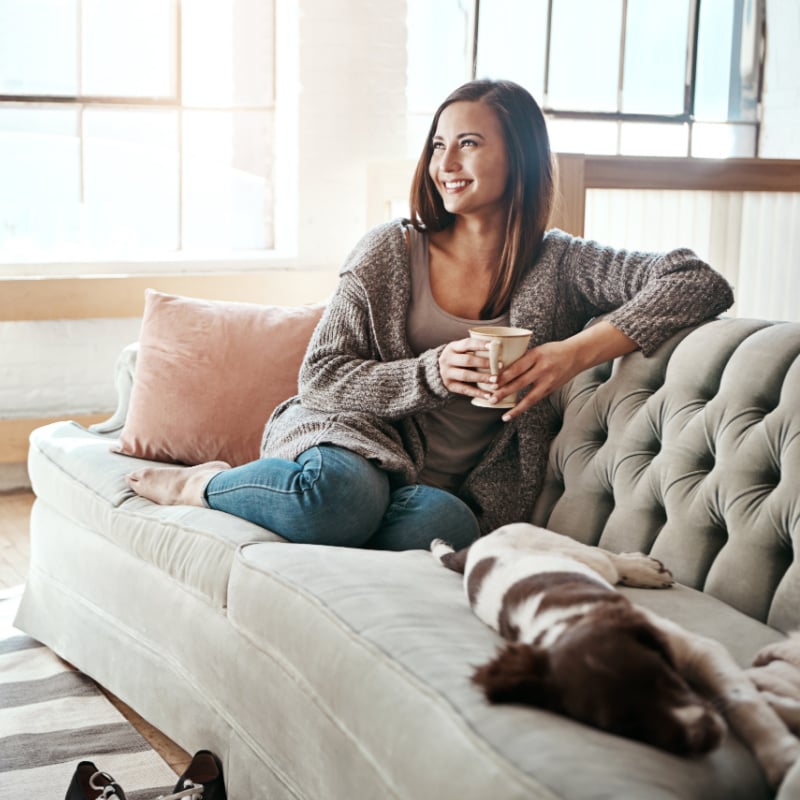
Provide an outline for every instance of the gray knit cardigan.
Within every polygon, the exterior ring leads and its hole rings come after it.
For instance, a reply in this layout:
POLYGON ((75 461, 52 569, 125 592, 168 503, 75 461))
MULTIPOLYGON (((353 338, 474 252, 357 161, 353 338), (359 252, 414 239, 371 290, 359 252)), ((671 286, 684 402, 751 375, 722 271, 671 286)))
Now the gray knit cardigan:
MULTIPOLYGON (((396 485, 414 483, 425 459, 425 412, 443 406, 451 396, 442 381, 437 360, 444 345, 415 356, 409 346, 406 329, 411 287, 409 258, 403 221, 397 220, 372 229, 353 249, 342 270, 339 285, 312 337, 299 376, 299 395, 278 406, 267 424, 262 443, 262 456, 293 459, 306 449, 324 443, 342 446, 373 460, 388 473, 396 485)), ((547 232, 538 257, 526 273, 512 299, 509 324, 532 329, 531 346, 564 339, 578 332, 599 314, 634 340, 646 356, 677 330, 721 313, 733 303, 733 292, 726 281, 688 249, 661 254, 616 250, 554 230, 547 232)), ((545 400, 505 425, 466 480, 459 494, 476 513, 483 533, 511 521, 528 521, 541 486, 550 442, 557 424, 551 404, 545 400)))

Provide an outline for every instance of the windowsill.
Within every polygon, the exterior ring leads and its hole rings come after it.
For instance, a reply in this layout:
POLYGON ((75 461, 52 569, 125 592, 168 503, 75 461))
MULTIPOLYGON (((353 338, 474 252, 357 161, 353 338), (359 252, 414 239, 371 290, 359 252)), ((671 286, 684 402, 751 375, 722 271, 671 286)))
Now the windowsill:
POLYGON ((275 269, 300 269, 296 252, 274 250, 240 251, 164 254, 126 258, 104 257, 89 252, 83 257, 71 254, 69 258, 49 260, 41 257, 11 261, 0 261, 0 279, 72 277, 108 275, 127 276, 170 274, 207 274, 225 272, 256 272, 275 269))
POLYGON ((0 321, 13 322, 139 317, 143 314, 146 289, 152 289, 166 293, 205 299, 278 305, 301 305, 325 301, 333 291, 338 281, 338 270, 300 267, 295 264, 290 268, 274 263, 262 268, 263 262, 251 262, 247 271, 239 264, 213 262, 206 271, 188 270, 194 265, 184 264, 186 271, 178 272, 174 264, 171 272, 63 275, 0 277, 0 321))

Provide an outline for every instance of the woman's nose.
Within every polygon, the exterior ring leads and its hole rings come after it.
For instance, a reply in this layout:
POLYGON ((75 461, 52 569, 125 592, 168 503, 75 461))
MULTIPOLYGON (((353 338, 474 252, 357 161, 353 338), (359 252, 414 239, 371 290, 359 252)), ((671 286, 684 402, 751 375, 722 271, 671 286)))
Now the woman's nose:
POLYGON ((457 170, 459 166, 458 151, 457 147, 446 147, 442 155, 441 167, 444 172, 452 172, 457 170))

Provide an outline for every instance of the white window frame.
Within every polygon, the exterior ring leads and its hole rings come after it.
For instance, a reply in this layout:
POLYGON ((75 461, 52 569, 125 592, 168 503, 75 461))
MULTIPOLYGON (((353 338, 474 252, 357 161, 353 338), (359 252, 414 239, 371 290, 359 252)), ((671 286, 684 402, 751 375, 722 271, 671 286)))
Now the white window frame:
MULTIPOLYGON (((0 261, 0 278, 53 277, 88 275, 203 274, 231 272, 254 272, 296 266, 298 253, 297 151, 298 129, 297 96, 297 35, 298 17, 296 3, 291 0, 274 0, 275 62, 282 66, 274 71, 274 90, 272 110, 275 115, 275 166, 273 176, 273 245, 270 249, 191 252, 182 249, 152 255, 115 258, 86 252, 74 257, 33 259, 28 261, 0 261)), ((0 95, 0 105, 36 107, 59 105, 71 105, 78 108, 121 107, 189 109, 180 103, 180 69, 176 66, 178 79, 176 96, 169 98, 104 97, 98 96, 0 95)), ((178 11, 176 34, 180 40, 180 0, 176 0, 178 11)), ((175 55, 180 62, 180 45, 175 55)), ((225 107, 226 111, 237 109, 225 107)))
MULTIPOLYGON (((539 98, 544 116, 550 120, 603 121, 617 123, 617 136, 616 155, 622 154, 621 146, 622 126, 626 123, 652 123, 670 125, 688 125, 688 132, 686 157, 692 157, 693 134, 695 125, 709 124, 708 120, 698 119, 695 112, 696 75, 699 25, 702 0, 689 0, 689 20, 686 50, 686 61, 683 111, 679 114, 638 114, 622 112, 620 108, 623 89, 624 63, 626 29, 625 22, 629 0, 622 0, 622 21, 619 46, 620 58, 617 91, 617 110, 613 112, 590 112, 554 107, 550 102, 548 91, 551 37, 552 9, 557 0, 548 0, 544 90, 544 96, 539 98)), ((743 125, 754 129, 754 152, 747 155, 757 157, 758 152, 761 117, 760 109, 763 84, 763 66, 766 44, 765 23, 766 17, 765 0, 736 0, 743 5, 749 4, 753 15, 756 32, 753 57, 755 68, 751 78, 755 85, 750 89, 756 93, 758 116, 754 121, 742 121, 728 120, 722 124, 730 126, 743 125)), ((481 3, 489 3, 493 0, 474 0, 474 28, 472 36, 472 77, 481 77, 477 72, 480 14, 481 3)), ((520 54, 521 59, 527 54, 520 54)))

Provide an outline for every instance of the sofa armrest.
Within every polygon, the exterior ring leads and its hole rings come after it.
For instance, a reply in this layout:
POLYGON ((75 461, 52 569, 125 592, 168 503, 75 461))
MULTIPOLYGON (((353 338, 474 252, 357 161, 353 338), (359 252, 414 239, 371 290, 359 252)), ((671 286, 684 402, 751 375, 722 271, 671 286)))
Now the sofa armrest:
POLYGON ((115 366, 115 386, 117 394, 117 406, 112 416, 107 420, 90 426, 89 430, 102 434, 111 434, 122 430, 128 413, 139 347, 139 343, 135 342, 125 347, 118 356, 115 366))

